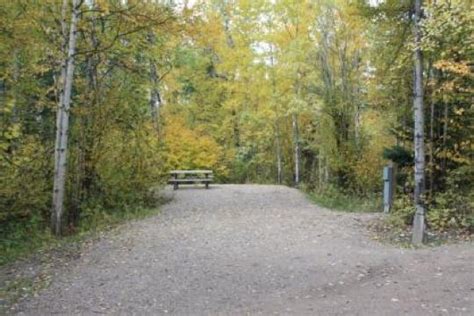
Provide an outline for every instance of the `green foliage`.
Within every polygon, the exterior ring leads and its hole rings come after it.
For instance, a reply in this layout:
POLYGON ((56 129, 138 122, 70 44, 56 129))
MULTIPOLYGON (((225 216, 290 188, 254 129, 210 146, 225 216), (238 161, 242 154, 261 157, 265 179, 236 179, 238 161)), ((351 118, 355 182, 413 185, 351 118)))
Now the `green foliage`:
POLYGON ((436 230, 459 229, 459 228, 463 229, 472 230, 474 227, 474 218, 472 210, 473 209, 472 196, 470 201, 464 197, 459 195, 453 194, 453 192, 446 192, 438 195, 435 199, 433 205, 427 215, 427 221, 429 226, 436 230))
MULTIPOLYGON (((170 32, 175 23, 172 10, 162 5, 143 3, 128 7, 118 2, 98 1, 94 10, 86 10, 89 4, 82 2, 78 41, 78 52, 75 59, 76 68, 73 85, 70 116, 64 226, 64 234, 72 234, 83 228, 86 222, 91 224, 104 218, 127 217, 130 213, 155 204, 151 189, 165 181, 164 144, 152 119, 148 91, 153 84, 149 74, 152 60, 163 75, 168 70, 175 32, 170 32), (150 34, 154 34, 155 42, 150 40, 150 34)), ((57 106, 61 88, 58 81, 64 56, 62 45, 65 39, 60 27, 61 1, 20 3, 0 0, 0 74, 0 237, 0 251, 7 259, 32 250, 51 240, 47 232, 51 216, 53 172, 57 106)), ((65 19, 69 22, 69 7, 65 19)))
POLYGON ((0 160, 0 224, 12 221, 37 220, 48 213, 47 211, 50 200, 49 194, 52 185, 47 180, 50 160, 45 158, 48 153, 45 147, 35 137, 31 136, 30 137, 22 139, 22 143, 16 142, 15 149, 10 147, 5 151, 3 151, 0 160))
POLYGON ((330 185, 323 189, 315 190, 317 191, 311 190, 308 194, 310 199, 315 203, 321 206, 332 209, 348 212, 376 212, 380 211, 382 203, 380 196, 374 194, 369 196, 361 196, 342 191, 338 188, 330 185))
POLYGON ((183 120, 177 117, 173 117, 169 116, 165 128, 164 135, 166 140, 165 147, 166 145, 165 165, 166 169, 213 169, 221 178, 227 174, 227 168, 225 154, 224 150, 213 138, 208 136, 204 131, 193 131, 187 128, 183 120))
POLYGON ((396 145, 389 148, 385 148, 383 152, 383 157, 388 160, 390 160, 397 164, 398 166, 403 167, 413 165, 413 153, 402 146, 396 145))
MULTIPOLYGON (((472 232, 474 228, 474 196, 472 182, 474 178, 474 172, 471 168, 463 167, 458 169, 451 171, 448 177, 448 190, 436 193, 432 199, 426 198, 427 211, 426 218, 427 226, 434 231, 441 232, 451 230, 456 230, 472 232)), ((407 195, 403 195, 395 200, 394 206, 389 217, 389 223, 398 228, 402 228, 411 225, 415 211, 413 202, 407 195)))
POLYGON ((22 257, 29 254, 33 251, 40 249, 55 242, 55 238, 50 233, 49 227, 45 227, 42 223, 37 220, 30 220, 26 223, 25 220, 17 220, 15 221, 11 220, 8 222, 3 222, 1 231, 0 232, 0 265, 2 265, 22 257))
POLYGON ((410 199, 408 195, 403 195, 395 200, 389 217, 388 222, 395 227, 399 228, 403 228, 407 226, 412 224, 415 211, 414 202, 410 199))
POLYGON ((448 190, 436 194, 431 204, 427 217, 428 225, 437 230, 459 229, 474 232, 474 188, 473 184, 474 178, 474 172, 470 166, 465 167, 461 167, 450 172, 447 178, 448 190))

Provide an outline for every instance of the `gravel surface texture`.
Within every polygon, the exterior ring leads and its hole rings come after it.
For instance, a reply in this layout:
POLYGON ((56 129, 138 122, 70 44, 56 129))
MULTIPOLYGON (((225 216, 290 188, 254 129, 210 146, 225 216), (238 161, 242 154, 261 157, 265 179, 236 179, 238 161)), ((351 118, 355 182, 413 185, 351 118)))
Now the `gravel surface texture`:
POLYGON ((180 188, 175 194, 174 200, 163 207, 160 215, 128 224, 89 247, 67 268, 58 269, 51 285, 37 296, 20 302, 15 313, 29 315, 70 314, 93 315, 99 314, 132 315, 168 314, 181 315, 260 315, 277 314, 292 315, 474 315, 474 249, 470 243, 415 250, 400 249, 371 240, 365 225, 375 214, 341 213, 327 210, 310 203, 300 191, 282 186, 250 185, 214 185, 208 190, 197 187, 180 188))

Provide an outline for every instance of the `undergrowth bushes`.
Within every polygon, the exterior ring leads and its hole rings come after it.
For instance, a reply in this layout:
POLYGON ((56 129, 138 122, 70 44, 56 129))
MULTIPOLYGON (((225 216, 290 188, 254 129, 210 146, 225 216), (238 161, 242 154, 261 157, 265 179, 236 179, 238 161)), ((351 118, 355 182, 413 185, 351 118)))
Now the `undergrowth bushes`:
MULTIPOLYGON (((458 230, 470 233, 474 233, 474 192, 473 187, 474 171, 468 166, 464 166, 456 169, 450 172, 446 179, 446 190, 442 192, 436 192, 430 197, 428 194, 425 199, 427 208, 426 217, 426 223, 429 228, 434 231, 439 231, 458 230)), ((401 196, 395 200, 394 207, 387 221, 392 225, 400 228, 412 224, 415 210, 411 196, 407 194, 401 196)))
POLYGON ((319 205, 332 209, 350 212, 376 212, 382 210, 382 200, 380 194, 376 193, 371 193, 363 196, 342 190, 333 185, 329 185, 322 188, 309 190, 305 187, 303 188, 308 194, 310 199, 319 205))

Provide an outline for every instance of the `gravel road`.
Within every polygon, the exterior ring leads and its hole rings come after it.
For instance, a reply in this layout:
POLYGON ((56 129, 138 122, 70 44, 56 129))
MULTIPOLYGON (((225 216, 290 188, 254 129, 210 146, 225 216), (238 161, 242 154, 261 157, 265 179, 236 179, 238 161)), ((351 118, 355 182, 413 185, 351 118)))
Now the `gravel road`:
POLYGON ((208 190, 193 187, 177 190, 173 202, 164 206, 160 215, 131 223, 89 247, 66 269, 59 269, 51 285, 37 296, 20 303, 16 313, 29 315, 70 314, 92 315, 99 314, 137 315, 162 314, 185 315, 256 315, 260 314, 309 315, 474 315, 474 247, 468 243, 416 250, 401 249, 371 240, 365 227, 368 220, 375 215, 333 212, 313 205, 297 190, 281 186, 249 185, 216 185, 208 190))

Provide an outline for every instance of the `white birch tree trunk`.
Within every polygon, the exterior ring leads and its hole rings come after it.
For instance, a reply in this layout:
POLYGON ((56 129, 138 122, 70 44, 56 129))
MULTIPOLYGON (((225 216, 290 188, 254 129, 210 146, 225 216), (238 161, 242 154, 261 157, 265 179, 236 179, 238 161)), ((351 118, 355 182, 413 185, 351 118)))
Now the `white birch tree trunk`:
MULTIPOLYGON (((62 117, 63 112, 59 110, 62 107, 64 94, 64 84, 66 76, 66 66, 67 58, 63 58, 61 62, 61 68, 60 77, 58 81, 59 96, 59 100, 56 124, 56 129, 55 150, 54 155, 55 153, 55 165, 54 170, 57 170, 58 157, 60 140, 60 129, 62 117)), ((67 44, 68 40, 67 27, 67 21, 66 23, 68 4, 69 0, 63 0, 61 11, 61 31, 63 39, 62 48, 62 52, 66 57, 67 44)))
POLYGON ((150 60, 150 78, 152 86, 151 90, 150 101, 150 106, 152 117, 153 123, 156 130, 159 131, 160 122, 159 124, 160 117, 160 113, 162 101, 160 93, 158 87, 159 83, 159 79, 156 64, 153 60, 150 60))
MULTIPOLYGON (((150 77, 151 89, 150 94, 150 98, 149 102, 153 124, 157 132, 159 132, 160 124, 160 111, 162 103, 161 95, 159 90, 159 86, 160 80, 155 59, 152 57, 150 57, 149 60, 150 77)), ((154 32, 149 32, 147 36, 149 44, 152 46, 156 46, 156 38, 154 32)))
POLYGON ((413 231, 412 240, 413 244, 421 244, 423 240, 425 224, 425 208, 423 198, 425 187, 425 163, 424 140, 424 132, 423 87, 423 55, 420 47, 421 43, 421 32, 420 25, 422 0, 415 0, 415 23, 414 27, 415 33, 415 74, 414 97, 414 140, 415 162, 415 173, 414 177, 415 183, 414 201, 416 210, 413 222, 413 231))
MULTIPOLYGON (((76 51, 77 26, 79 15, 79 0, 72 0, 72 12, 70 26, 67 57, 64 63, 65 69, 61 71, 63 87, 63 91, 61 92, 57 115, 57 126, 55 156, 54 184, 53 191, 52 229, 54 235, 60 235, 64 204, 65 186, 67 163, 69 116, 74 69, 74 59, 76 51)), ((67 5, 67 1, 63 1, 63 14, 67 5)))

